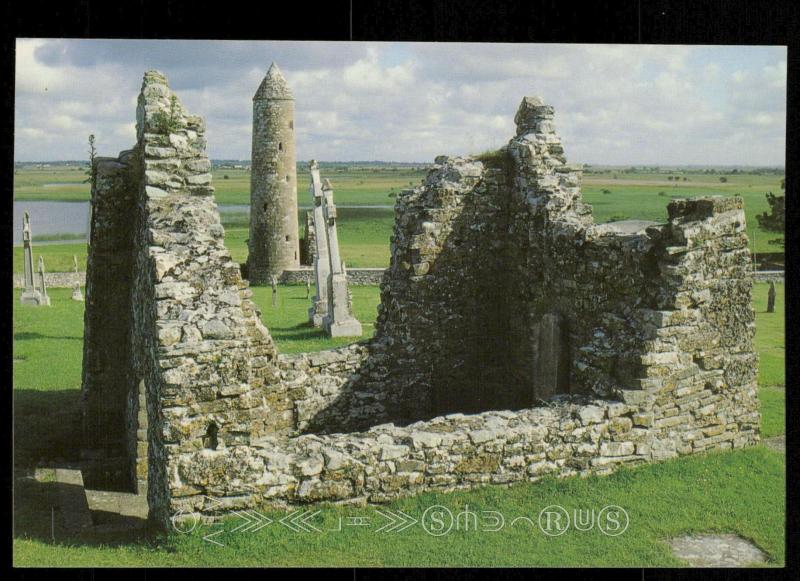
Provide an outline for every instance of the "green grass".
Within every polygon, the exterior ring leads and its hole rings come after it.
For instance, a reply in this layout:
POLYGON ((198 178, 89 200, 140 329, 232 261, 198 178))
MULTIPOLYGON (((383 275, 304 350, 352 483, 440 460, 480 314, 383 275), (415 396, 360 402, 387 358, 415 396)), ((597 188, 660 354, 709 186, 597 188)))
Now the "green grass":
MULTIPOLYGON (((693 456, 633 469, 623 469, 608 477, 571 478, 559 481, 549 478, 537 483, 446 494, 427 493, 383 507, 419 519, 428 507, 441 504, 455 516, 467 509, 476 514, 478 525, 467 530, 463 523, 446 535, 436 537, 426 534, 419 524, 398 533, 377 533, 375 529, 388 522, 372 508, 320 506, 321 512, 309 521, 322 532, 293 532, 275 522, 251 534, 231 532, 243 522, 234 517, 217 526, 201 525, 189 534, 175 534, 113 547, 63 541, 52 544, 34 533, 27 537, 17 532, 14 544, 15 566, 368 566, 620 566, 625 567, 682 566, 671 554, 665 541, 673 536, 702 532, 736 533, 753 541, 770 556, 769 565, 780 566, 784 564, 785 484, 785 456, 758 446, 752 449, 693 456), (608 505, 621 506, 629 516, 629 528, 616 538, 603 535, 597 528, 582 532, 570 530, 560 537, 550 537, 518 517, 526 517, 535 523, 540 510, 555 503, 569 510, 599 510, 608 505), (504 527, 498 532, 486 532, 482 511, 496 511, 504 515, 504 527), (338 526, 339 518, 346 524, 352 516, 367 516, 369 526, 338 526), (202 537, 219 529, 226 531, 214 537, 223 547, 204 542, 202 537)), ((266 509, 262 513, 275 520, 284 517, 286 512, 266 509)))
MULTIPOLYGON (((330 179, 334 188, 335 199, 338 205, 392 205, 394 201, 390 195, 410 186, 419 184, 426 172, 419 170, 383 168, 377 169, 350 170, 322 168, 322 176, 330 179)), ((82 182, 86 177, 82 170, 76 169, 53 168, 43 169, 26 167, 15 171, 14 180, 14 200, 41 201, 88 201, 90 196, 90 185, 82 182)), ((214 169, 212 173, 216 199, 219 204, 250 204, 250 173, 240 169, 214 169)), ((311 205, 307 167, 298 167, 298 200, 301 205, 311 205)))
POLYGON ((87 167, 65 167, 41 168, 25 167, 20 169, 15 169, 13 194, 15 200, 46 201, 88 201, 90 193, 90 184, 82 182, 88 177, 85 173, 87 167))
MULTIPOLYGON (((281 353, 295 353, 327 349, 346 345, 361 339, 367 339, 373 335, 375 320, 377 316, 377 307, 380 302, 379 288, 375 286, 349 286, 352 295, 354 316, 362 323, 362 338, 328 338, 321 329, 316 328, 308 322, 308 311, 311 301, 305 298, 305 285, 279 285, 276 307, 272 307, 272 291, 270 287, 253 287, 253 300, 262 308, 262 320, 271 333, 281 353)), ((310 294, 314 295, 314 285, 312 284, 310 294)))
POLYGON ((762 417, 761 432, 762 438, 770 438, 785 434, 786 428, 786 392, 785 387, 771 386, 761 386, 759 389, 759 397, 762 417))
POLYGON ((770 209, 765 195, 769 190, 776 194, 782 193, 779 187, 781 176, 763 176, 753 175, 731 176, 728 183, 713 182, 710 176, 691 176, 688 182, 669 182, 662 176, 663 185, 629 183, 634 180, 643 182, 658 181, 645 174, 630 174, 624 179, 612 180, 607 177, 600 178, 593 176, 584 179, 582 189, 583 199, 592 205, 595 221, 599 223, 608 221, 613 217, 620 219, 639 219, 663 222, 667 219, 667 205, 671 198, 713 195, 739 195, 743 198, 746 218, 747 230, 751 246, 758 253, 783 253, 783 246, 769 243, 780 235, 764 231, 758 226, 757 215, 770 209), (603 189, 610 190, 611 194, 602 194, 603 189))
MULTIPOLYGON (((690 457, 616 473, 606 478, 551 480, 505 488, 495 487, 451 494, 426 494, 386 506, 418 518, 429 505, 442 504, 458 514, 467 504, 472 511, 497 510, 507 517, 506 528, 499 532, 458 531, 444 537, 431 537, 417 527, 395 534, 374 533, 375 528, 343 526, 343 532, 295 533, 273 524, 252 535, 229 532, 240 523, 228 521, 219 539, 226 547, 213 546, 201 538, 215 529, 204 527, 188 535, 174 533, 165 537, 110 546, 70 538, 49 543, 49 507, 35 491, 16 491, 14 557, 16 566, 204 566, 304 565, 377 566, 425 565, 528 566, 678 566, 663 541, 675 535, 704 531, 734 532, 752 540, 770 555, 773 566, 784 562, 785 459, 782 454, 760 447, 752 449, 690 457), (629 513, 631 524, 626 534, 613 538, 594 532, 571 532, 553 539, 520 522, 512 528, 509 522, 520 515, 535 519, 541 509, 552 503, 571 509, 620 505, 629 513)), ((74 459, 79 431, 83 304, 70 300, 71 289, 51 289, 51 308, 22 306, 15 300, 13 311, 13 353, 15 464, 19 467, 35 465, 40 458, 74 459)), ((272 308, 270 287, 254 288, 254 298, 281 352, 287 353, 338 346, 350 339, 329 340, 306 324, 308 303, 304 286, 279 286, 278 308, 272 308)), ((778 285, 777 313, 762 314, 767 285, 757 283, 755 291, 758 330, 756 343, 761 357, 783 340, 783 285, 778 285)), ((764 437, 784 432, 784 388, 761 386, 764 437)), ((371 335, 379 298, 377 287, 352 287, 355 315, 364 323, 364 336, 371 335)), ((321 507, 322 513, 311 522, 322 530, 335 528, 338 517, 362 515, 384 524, 373 508, 321 507)), ((267 516, 281 518, 285 513, 264 510, 267 516)), ((784 376, 766 375, 777 384, 784 376)))
MULTIPOLYGON (((358 208, 339 208, 338 213, 338 229, 341 253, 348 267, 388 267, 390 255, 389 241, 394 223, 394 212, 390 209, 358 208)), ((80 270, 85 270, 87 251, 87 242, 39 245, 34 241, 34 257, 43 256, 47 272, 68 272, 73 270, 73 255, 77 257, 80 270)), ((234 260, 242 263, 246 261, 248 252, 246 242, 249 235, 247 214, 239 212, 225 212, 221 217, 225 230, 225 242, 234 260)), ((13 250, 13 264, 14 272, 23 273, 23 250, 21 246, 15 246, 13 250)), ((304 230, 304 218, 300 223, 300 236, 304 230)), ((304 216, 304 212, 300 211, 300 216, 304 216)))
POLYGON ((83 345, 83 323, 84 303, 71 300, 71 289, 48 289, 51 300, 51 307, 38 307, 19 304, 20 289, 14 289, 13 314, 13 382, 16 389, 54 390, 80 388, 83 345))
MULTIPOLYGON (((38 260, 38 256, 43 256, 46 272, 70 272, 74 271, 73 256, 77 257, 79 270, 85 272, 87 255, 87 242, 39 245, 34 241, 33 248, 34 263, 38 260)), ((12 265, 15 273, 22 273, 24 268, 23 261, 23 246, 13 246, 12 265)))
POLYGON ((766 310, 769 285, 765 283, 755 283, 753 290, 753 305, 756 312, 756 325, 755 344, 759 357, 759 385, 764 386, 785 385, 785 289, 784 284, 776 284, 776 300, 774 313, 767 313, 766 310))
MULTIPOLYGON (((666 220, 666 208, 670 198, 703 195, 740 195, 744 198, 748 233, 756 253, 783 253, 783 247, 768 242, 777 238, 776 234, 763 231, 758 227, 756 215, 769 209, 765 196, 766 191, 780 193, 780 175, 730 174, 726 183, 719 182, 719 176, 687 173, 688 181, 670 182, 665 174, 647 173, 618 173, 619 179, 613 179, 611 174, 586 174, 582 189, 584 199, 593 206, 596 223, 624 219, 666 220)), ((339 208, 339 232, 342 254, 347 264, 352 267, 372 267, 389 266, 389 241, 394 221, 393 209, 339 208)), ((421 181, 425 171, 387 168, 355 170, 345 170, 338 168, 323 171, 333 182, 337 205, 394 205, 394 198, 390 196, 421 181)), ((88 200, 88 185, 79 183, 84 177, 81 171, 26 168, 15 173, 14 200, 88 200), (72 182, 69 186, 45 187, 45 184, 72 182)), ((222 204, 249 204, 249 173, 243 170, 214 170, 217 203, 222 204)), ((82 242, 35 247, 35 253, 43 255, 47 270, 53 272, 72 270, 72 254, 78 255, 80 265, 85 264, 86 244, 82 242)), ((222 223, 226 226, 226 244, 236 261, 244 262, 247 256, 248 218, 245 212, 225 212, 222 223)), ((298 199, 303 206, 309 203, 307 185, 302 177, 305 169, 300 167, 298 191, 298 199)), ((15 246, 13 267, 16 272, 22 272, 22 250, 15 246)), ((70 239, 69 235, 53 234, 50 239, 70 239)), ((303 231, 304 213, 301 209, 299 219, 303 231)))

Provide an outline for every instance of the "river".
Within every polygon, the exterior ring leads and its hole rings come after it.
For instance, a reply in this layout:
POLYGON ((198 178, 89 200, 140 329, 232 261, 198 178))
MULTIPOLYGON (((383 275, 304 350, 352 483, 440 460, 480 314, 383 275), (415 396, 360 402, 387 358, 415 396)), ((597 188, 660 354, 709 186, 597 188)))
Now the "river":
MULTIPOLYGON (((22 229, 23 215, 26 210, 30 213, 31 227, 35 244, 76 243, 86 239, 77 239, 54 241, 48 241, 36 240, 36 237, 57 234, 85 235, 88 230, 88 218, 89 202, 22 201, 14 201, 13 216, 13 238, 15 246, 22 243, 22 229)), ((249 213, 250 205, 218 205, 220 212, 225 213, 249 213)), ((393 205, 339 205, 338 208, 392 209, 393 205)), ((310 209, 310 206, 300 206, 300 209, 310 209)))

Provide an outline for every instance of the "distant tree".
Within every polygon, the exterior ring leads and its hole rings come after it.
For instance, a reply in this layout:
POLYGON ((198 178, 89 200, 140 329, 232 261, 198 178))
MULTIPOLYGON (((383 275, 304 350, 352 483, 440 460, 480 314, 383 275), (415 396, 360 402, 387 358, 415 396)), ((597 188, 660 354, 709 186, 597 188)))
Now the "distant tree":
MULTIPOLYGON (((770 207, 770 211, 756 216, 761 229, 771 232, 779 233, 783 235, 785 232, 785 196, 776 196, 771 192, 766 194, 767 201, 770 207)), ((780 238, 769 240, 770 244, 775 244, 784 245, 784 239, 782 235, 780 238)))
POLYGON ((95 145, 95 137, 92 133, 88 137, 89 151, 88 149, 89 157, 89 167, 86 171, 87 178, 82 183, 88 183, 92 182, 94 175, 94 164, 96 157, 97 152, 95 145))
POLYGON ((601 192, 602 194, 607 195, 613 193, 610 190, 606 189, 602 189, 601 192))
POLYGON ((223 179, 227 180, 228 178, 229 180, 229 176, 228 174, 224 174, 223 177, 223 179))
POLYGON ((726 183, 728 181, 727 178, 728 177, 722 176, 719 179, 719 181, 722 183, 726 183))
POLYGON ((683 177, 683 181, 688 181, 688 178, 687 177, 683 177))

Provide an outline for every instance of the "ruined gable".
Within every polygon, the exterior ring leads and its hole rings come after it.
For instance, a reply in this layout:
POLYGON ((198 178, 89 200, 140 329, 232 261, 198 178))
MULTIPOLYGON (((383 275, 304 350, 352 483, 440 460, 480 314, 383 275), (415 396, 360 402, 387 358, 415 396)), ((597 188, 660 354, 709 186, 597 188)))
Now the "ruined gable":
POLYGON ((580 168, 569 165, 554 126, 554 110, 537 98, 524 98, 517 115, 517 133, 504 149, 480 159, 439 157, 422 185, 398 195, 390 267, 385 271, 375 336, 369 341, 319 353, 278 355, 237 265, 225 248, 211 184, 202 119, 186 113, 159 72, 146 72, 137 113, 137 145, 117 159, 96 161, 87 292, 84 379, 87 433, 104 435, 108 457, 118 456, 128 467, 129 485, 146 483, 151 517, 164 527, 175 513, 210 513, 262 504, 350 500, 379 502, 418 492, 537 480, 544 475, 607 473, 620 465, 649 462, 715 448, 740 447, 758 442, 759 421, 747 241, 741 199, 716 197, 671 201, 668 222, 596 224, 580 195, 580 168))

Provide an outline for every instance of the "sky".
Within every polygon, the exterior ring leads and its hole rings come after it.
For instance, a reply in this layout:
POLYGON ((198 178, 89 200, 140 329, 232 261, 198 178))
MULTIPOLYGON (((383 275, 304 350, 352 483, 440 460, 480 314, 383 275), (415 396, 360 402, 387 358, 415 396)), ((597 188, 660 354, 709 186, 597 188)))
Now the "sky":
POLYGON ((515 134, 513 116, 523 96, 539 95, 556 110, 555 122, 570 162, 612 165, 743 165, 782 166, 785 162, 786 86, 786 47, 733 46, 330 42, 248 41, 17 39, 16 50, 15 161, 49 161, 87 158, 87 135, 95 134, 99 155, 112 156, 135 145, 135 108, 145 70, 160 69, 188 111, 205 117, 210 159, 250 159, 252 97, 273 60, 278 64, 294 93, 298 160, 341 161, 367 160, 430 162, 438 155, 475 154, 502 146, 515 134))

